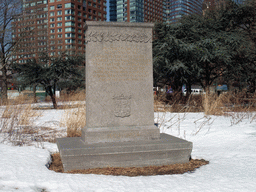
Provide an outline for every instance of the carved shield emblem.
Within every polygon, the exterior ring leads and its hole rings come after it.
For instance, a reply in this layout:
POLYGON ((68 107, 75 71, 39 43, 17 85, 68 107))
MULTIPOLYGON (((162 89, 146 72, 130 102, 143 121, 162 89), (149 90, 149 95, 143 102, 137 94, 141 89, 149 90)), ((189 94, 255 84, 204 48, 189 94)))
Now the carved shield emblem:
POLYGON ((131 114, 131 96, 124 96, 123 94, 119 96, 115 96, 113 97, 115 106, 114 110, 114 114, 116 117, 120 117, 124 118, 125 117, 129 117, 131 114))

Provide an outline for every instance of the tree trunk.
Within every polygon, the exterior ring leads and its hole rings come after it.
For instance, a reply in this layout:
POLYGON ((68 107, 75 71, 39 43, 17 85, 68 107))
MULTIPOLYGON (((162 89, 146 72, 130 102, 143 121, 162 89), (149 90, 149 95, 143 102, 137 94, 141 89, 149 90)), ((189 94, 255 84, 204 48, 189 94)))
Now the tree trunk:
POLYGON ((33 84, 33 97, 34 103, 37 103, 36 93, 36 89, 37 85, 35 84, 33 84))
POLYGON ((8 97, 7 92, 8 87, 7 83, 8 85, 7 76, 7 70, 5 66, 3 66, 2 71, 2 80, 3 84, 2 85, 2 100, 4 105, 6 105, 8 101, 8 97))
POLYGON ((252 93, 255 93, 256 85, 256 83, 254 79, 252 81, 252 93))
POLYGON ((209 97, 210 93, 210 89, 208 88, 210 88, 208 84, 205 88, 206 93, 204 99, 204 109, 205 115, 209 115, 210 111, 210 101, 209 97))
POLYGON ((57 104, 55 96, 52 91, 52 87, 47 87, 47 91, 51 98, 53 105, 54 109, 57 109, 57 104))

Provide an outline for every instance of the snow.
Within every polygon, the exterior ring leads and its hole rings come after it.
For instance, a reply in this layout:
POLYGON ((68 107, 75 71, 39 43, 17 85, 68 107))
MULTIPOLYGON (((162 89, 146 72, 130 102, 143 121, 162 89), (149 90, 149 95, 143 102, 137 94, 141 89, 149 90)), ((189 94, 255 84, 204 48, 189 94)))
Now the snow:
MULTIPOLYGON (((135 192, 190 191, 223 191, 227 192, 242 191, 255 191, 256 181, 256 123, 255 114, 231 113, 227 116, 206 116, 202 113, 155 113, 155 121, 160 127, 161 131, 193 142, 192 158, 203 159, 210 161, 210 164, 201 167, 192 173, 187 173, 180 175, 137 176, 139 177, 116 176, 111 176, 88 174, 89 175, 58 173, 49 170, 46 166, 50 159, 50 153, 57 152, 57 147, 55 143, 44 142, 40 146, 35 144, 31 146, 14 146, 7 144, 0 143, 0 191, 15 191, 24 192, 35 191, 64 192, 75 191, 98 192, 132 191, 135 192)), ((62 129, 60 122, 63 110, 45 110, 35 124, 40 126, 44 124, 50 125, 57 129, 62 129)))

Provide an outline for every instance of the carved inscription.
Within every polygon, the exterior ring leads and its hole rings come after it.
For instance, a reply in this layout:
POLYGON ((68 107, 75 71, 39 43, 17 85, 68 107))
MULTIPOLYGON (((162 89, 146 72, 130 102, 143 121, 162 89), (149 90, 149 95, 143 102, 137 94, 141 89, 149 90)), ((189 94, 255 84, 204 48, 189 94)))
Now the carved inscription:
POLYGON ((147 69, 152 65, 151 60, 149 57, 141 52, 141 48, 137 46, 133 47, 109 47, 103 48, 102 52, 95 55, 92 61, 95 65, 93 72, 93 77, 98 79, 100 81, 141 81, 146 80, 150 73, 147 69))
POLYGON ((114 115, 117 117, 122 117, 120 118, 129 117, 131 114, 131 96, 124 96, 123 94, 119 96, 115 96, 113 97, 115 106, 114 111, 114 115))
POLYGON ((86 42, 90 42, 91 41, 96 42, 100 42, 104 41, 104 42, 123 41, 140 43, 151 43, 152 41, 152 36, 151 34, 139 33, 130 34, 126 33, 108 32, 105 32, 91 31, 93 32, 88 32, 88 34, 86 36, 86 42))

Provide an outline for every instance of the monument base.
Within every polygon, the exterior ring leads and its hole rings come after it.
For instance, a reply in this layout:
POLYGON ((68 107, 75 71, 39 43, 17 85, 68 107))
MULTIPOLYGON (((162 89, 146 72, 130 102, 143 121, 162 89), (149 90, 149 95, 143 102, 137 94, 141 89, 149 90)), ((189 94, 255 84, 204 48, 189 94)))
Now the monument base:
POLYGON ((94 168, 115 167, 139 167, 155 165, 164 165, 180 163, 184 163, 188 162, 192 151, 192 143, 182 139, 172 136, 165 134, 160 134, 160 139, 152 140, 128 142, 118 142, 100 143, 88 144, 84 143, 80 137, 68 138, 61 138, 57 139, 57 143, 63 165, 65 171, 94 168))
POLYGON ((132 141, 147 140, 151 140, 160 139, 160 135, 158 126, 152 125, 153 126, 147 125, 149 126, 128 126, 110 127, 90 128, 86 128, 82 129, 82 135, 81 137, 83 141, 87 144, 99 143, 114 142, 125 142, 132 141))

